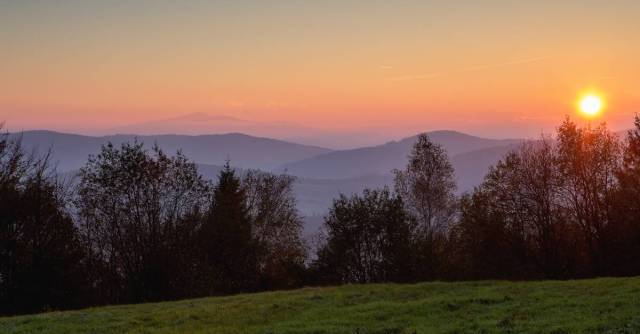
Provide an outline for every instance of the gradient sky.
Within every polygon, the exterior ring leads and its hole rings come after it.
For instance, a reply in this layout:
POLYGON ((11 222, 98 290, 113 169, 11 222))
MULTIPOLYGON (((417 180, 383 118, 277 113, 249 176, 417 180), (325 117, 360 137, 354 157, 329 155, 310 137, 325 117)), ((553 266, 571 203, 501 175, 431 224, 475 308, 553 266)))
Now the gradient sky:
POLYGON ((633 113, 640 110, 640 1, 372 1, 98 1, 0 0, 0 117, 13 129, 49 128, 86 133, 137 122, 167 118, 197 112, 232 116, 255 121, 285 121, 311 127, 342 130, 374 128, 396 134, 438 129, 454 129, 491 137, 536 136, 541 130, 551 131, 566 114, 575 116, 574 101, 579 92, 593 87, 607 95, 608 107, 603 118, 614 128, 630 127, 633 113))

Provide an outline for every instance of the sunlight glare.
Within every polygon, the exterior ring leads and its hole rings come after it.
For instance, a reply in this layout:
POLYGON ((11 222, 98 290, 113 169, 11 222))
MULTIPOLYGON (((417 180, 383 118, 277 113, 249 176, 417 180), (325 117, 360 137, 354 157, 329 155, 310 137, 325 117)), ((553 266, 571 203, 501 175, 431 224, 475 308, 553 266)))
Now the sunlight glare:
POLYGON ((595 116, 599 114, 603 107, 603 101, 601 97, 593 94, 589 94, 584 96, 580 99, 579 106, 580 111, 586 115, 591 117, 595 116))

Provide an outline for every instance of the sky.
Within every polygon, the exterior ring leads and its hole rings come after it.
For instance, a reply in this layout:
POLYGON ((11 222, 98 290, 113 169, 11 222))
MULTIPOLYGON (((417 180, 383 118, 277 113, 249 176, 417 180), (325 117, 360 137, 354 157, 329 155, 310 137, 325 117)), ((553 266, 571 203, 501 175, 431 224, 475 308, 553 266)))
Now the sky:
POLYGON ((599 120, 618 130, 630 127, 634 113, 640 111, 640 1, 375 1, 232 1, 0 0, 0 117, 10 129, 52 129, 83 133, 97 133, 134 123, 166 119, 196 113, 230 116, 254 122, 284 122, 304 127, 356 133, 370 130, 393 138, 428 130, 451 129, 494 138, 535 136, 553 130, 566 115, 576 118, 575 99, 586 90, 595 90, 606 96, 607 108, 599 120))

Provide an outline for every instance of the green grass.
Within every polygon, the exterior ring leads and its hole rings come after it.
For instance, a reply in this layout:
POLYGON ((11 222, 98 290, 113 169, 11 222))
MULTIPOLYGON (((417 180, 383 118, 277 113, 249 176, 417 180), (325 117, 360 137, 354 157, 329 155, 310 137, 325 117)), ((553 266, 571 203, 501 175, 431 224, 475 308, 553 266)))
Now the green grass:
POLYGON ((158 303, 104 307, 66 312, 55 312, 29 316, 0 318, 0 333, 283 333, 535 333, 640 333, 640 278, 612 278, 574 281, 510 282, 494 281, 451 283, 426 283, 410 285, 390 284, 358 285, 324 288, 308 288, 291 291, 262 293, 158 303))

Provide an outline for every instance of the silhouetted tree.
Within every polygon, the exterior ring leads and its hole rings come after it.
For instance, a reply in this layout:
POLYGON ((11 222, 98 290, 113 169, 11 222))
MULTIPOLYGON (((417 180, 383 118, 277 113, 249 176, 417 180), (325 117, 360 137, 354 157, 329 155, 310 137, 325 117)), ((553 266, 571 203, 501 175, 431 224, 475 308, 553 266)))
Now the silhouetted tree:
POLYGON ((138 302, 299 286, 304 282, 317 284, 419 281, 433 279, 523 279, 589 277, 600 275, 640 275, 640 136, 640 115, 624 144, 604 126, 580 128, 568 119, 559 127, 557 138, 526 142, 510 152, 489 170, 482 184, 456 201, 453 169, 444 149, 421 134, 409 155, 407 169, 395 172, 395 194, 386 189, 365 191, 360 195, 336 198, 325 220, 316 260, 306 269, 307 250, 302 238, 302 222, 293 193, 294 177, 250 170, 241 180, 227 163, 219 175, 216 186, 202 179, 195 165, 179 152, 171 158, 155 147, 149 152, 140 144, 107 145, 81 169, 72 202, 48 164, 48 157, 38 158, 24 153, 18 140, 0 134, 0 314, 21 313, 105 303, 138 302))
POLYGON ((518 277, 520 264, 512 250, 512 246, 504 212, 497 207, 495 199, 487 192, 477 188, 470 194, 464 194, 460 200, 460 219, 451 230, 448 246, 448 252, 446 277, 456 279, 481 279, 514 278, 518 277))
POLYGON ((263 289, 292 287, 301 284, 301 274, 304 270, 304 264, 307 254, 306 247, 302 239, 302 220, 296 207, 296 201, 293 190, 294 177, 287 175, 276 175, 255 170, 248 170, 242 180, 242 187, 246 195, 248 214, 250 218, 253 238, 257 247, 257 257, 260 274, 260 288, 263 289))
POLYGON ((241 186, 241 182, 227 163, 219 175, 217 185, 214 191, 212 203, 206 220, 202 228, 201 241, 207 263, 210 269, 212 283, 210 293, 218 294, 223 293, 233 293, 256 290, 258 282, 258 271, 257 246, 253 239, 251 221, 247 204, 246 192, 241 186))
MULTIPOLYGON (((620 144, 616 137, 607 130, 605 126, 581 128, 567 119, 558 130, 558 136, 556 141, 543 138, 539 141, 525 143, 509 153, 489 172, 484 181, 471 198, 465 199, 460 223, 456 228, 456 239, 469 249, 468 240, 474 237, 466 233, 474 233, 482 236, 481 244, 496 243, 492 236, 476 232, 468 222, 475 221, 484 226, 492 219, 491 225, 498 222, 503 225, 494 234, 504 236, 508 243, 503 250, 515 258, 514 262, 505 264, 513 271, 494 270, 495 273, 517 278, 558 278, 600 275, 613 273, 612 266, 625 250, 629 251, 631 242, 624 235, 633 235, 631 225, 624 220, 632 211, 620 206, 624 197, 635 198, 631 195, 633 184, 624 191, 619 188, 616 178, 625 179, 633 168, 620 170, 620 144)), ((464 254, 467 258, 474 253, 469 251, 464 254)), ((481 262, 474 260, 471 268, 481 262)))
POLYGON ((404 205, 400 197, 392 195, 386 188, 382 190, 365 190, 361 196, 355 195, 349 198, 343 195, 334 202, 329 214, 325 219, 326 242, 319 251, 314 267, 327 283, 362 283, 411 280, 410 272, 412 263, 411 234, 412 224, 404 209, 404 205))
POLYGON ((73 308, 85 305, 88 285, 84 275, 83 251, 78 239, 77 231, 65 207, 62 190, 49 167, 47 158, 36 159, 26 156, 20 146, 19 141, 11 140, 6 134, 0 137, 0 314, 40 312, 45 310, 73 308))
POLYGON ((417 228, 414 234, 414 245, 416 252, 421 258, 415 266, 423 279, 434 278, 438 270, 448 229, 453 221, 455 214, 456 199, 454 194, 456 187, 453 168, 444 149, 439 145, 432 142, 426 134, 420 134, 408 157, 408 163, 405 171, 395 170, 395 190, 403 198, 407 212, 417 221, 417 228))
POLYGON ((612 267, 612 274, 621 275, 631 275, 640 273, 640 229, 640 115, 636 115, 633 129, 628 132, 624 148, 622 164, 616 174, 619 184, 618 192, 615 198, 613 214, 614 222, 609 230, 609 238, 612 249, 610 255, 607 259, 608 265, 612 267))
POLYGON ((536 277, 559 278, 568 274, 570 265, 574 260, 565 247, 576 242, 571 233, 566 211, 563 207, 559 197, 564 183, 564 178, 560 175, 556 161, 557 152, 551 140, 543 138, 538 141, 526 142, 506 155, 488 174, 482 187, 501 214, 508 230, 512 247, 510 251, 518 257, 521 277, 536 277))
POLYGON ((558 146, 557 165, 563 182, 563 186, 559 197, 573 222, 579 226, 587 248, 587 252, 593 273, 599 275, 607 274, 607 268, 605 258, 612 241, 607 238, 607 230, 613 216, 613 204, 617 187, 617 181, 615 173, 619 170, 621 154, 620 144, 615 135, 609 132, 604 125, 593 128, 580 128, 574 123, 567 119, 558 130, 558 146))
POLYGON ((77 187, 76 207, 83 239, 91 256, 93 278, 106 302, 138 302, 176 298, 200 294, 198 287, 190 285, 200 281, 197 276, 201 271, 198 261, 195 235, 199 228, 200 215, 208 206, 210 195, 210 185, 199 176, 195 165, 187 160, 180 152, 174 157, 169 157, 156 147, 150 152, 145 151, 140 143, 126 144, 117 149, 112 144, 104 145, 99 155, 90 157, 85 167, 80 170, 80 181, 77 187))

